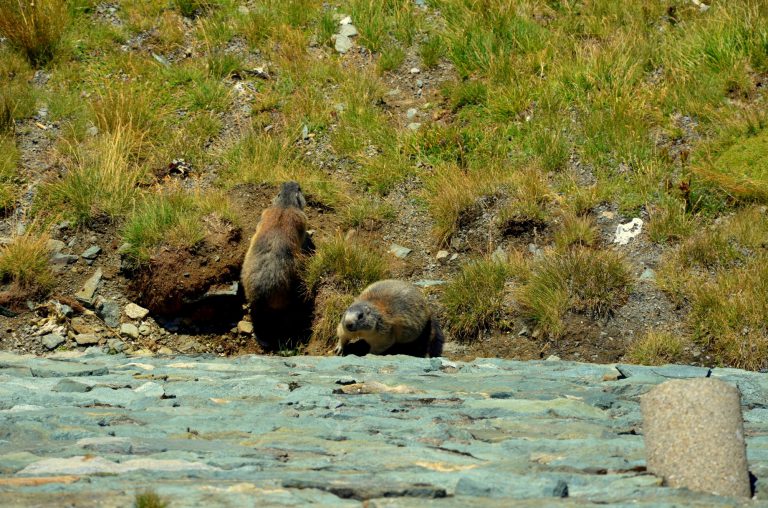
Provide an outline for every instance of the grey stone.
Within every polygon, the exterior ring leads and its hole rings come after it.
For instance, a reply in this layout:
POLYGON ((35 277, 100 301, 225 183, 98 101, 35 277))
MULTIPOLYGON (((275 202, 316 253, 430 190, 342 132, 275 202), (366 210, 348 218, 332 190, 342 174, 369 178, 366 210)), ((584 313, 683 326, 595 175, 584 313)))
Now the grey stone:
POLYGON ((358 35, 358 31, 354 25, 350 23, 350 24, 341 25, 340 29, 338 34, 342 36, 351 37, 358 35))
POLYGON ((389 252, 398 258, 403 259, 409 255, 412 251, 412 249, 395 244, 392 244, 390 247, 389 252))
POLYGON ((649 268, 646 268, 641 274, 639 278, 641 279, 639 280, 646 280, 651 281, 655 280, 656 276, 655 271, 649 268))
POLYGON ((120 353, 124 351, 126 347, 126 345, 122 340, 115 338, 111 339, 108 339, 107 344, 110 352, 120 353))
POLYGON ((83 346, 87 346, 94 345, 98 344, 100 340, 100 336, 95 333, 80 333, 75 335, 75 340, 78 345, 83 346))
POLYGON ((130 303, 125 306, 124 311, 126 315, 131 319, 137 320, 145 318, 148 314, 149 310, 138 305, 134 303, 130 303))
POLYGON ((91 260, 97 259, 96 258, 100 254, 101 250, 102 249, 98 246, 94 245, 84 251, 80 256, 86 259, 91 260))
POLYGON ((75 294, 75 298, 82 303, 88 306, 92 306, 95 294, 102 277, 102 271, 99 267, 90 278, 85 283, 82 289, 75 294))
POLYGON ((151 332, 151 327, 146 323, 142 323, 138 328, 140 335, 145 336, 149 335, 151 332))
POLYGON ((445 264, 448 262, 450 254, 447 250, 441 250, 436 253, 435 259, 441 264, 445 264))
POLYGON ((65 337, 55 333, 51 333, 43 336, 41 340, 43 345, 48 349, 51 350, 55 349, 66 341, 65 337))
POLYGON ((84 317, 73 317, 70 322, 70 326, 75 333, 80 334, 92 334, 97 332, 97 328, 93 326, 86 321, 84 317))
POLYGON ((109 327, 114 328, 120 325, 120 308, 118 303, 112 300, 98 298, 96 304, 96 313, 109 327))
POLYGON ((138 328, 134 324, 130 323, 123 323, 120 327, 120 334, 123 336, 128 337, 133 339, 137 339, 140 335, 138 328))
POLYGON ((77 262, 80 256, 75 255, 58 253, 54 253, 51 257, 51 263, 54 265, 58 265, 60 266, 72 264, 77 262))
POLYGON ((52 254, 57 254, 61 252, 67 245, 62 241, 54 239, 49 239, 46 243, 48 248, 52 254))
POLYGON ((414 282, 413 284, 420 287, 429 287, 441 285, 448 283, 444 280, 428 279, 423 279, 414 282))
POLYGON ((506 251, 499 245, 494 251, 491 256, 492 260, 498 263, 506 263, 508 260, 508 255, 506 251))
POLYGON ((103 366, 93 366, 85 364, 72 363, 60 361, 56 361, 37 366, 34 366, 30 369, 32 376, 41 378, 62 377, 95 376, 99 376, 108 374, 108 369, 103 366))
POLYGON ((409 108, 406 112, 406 116, 408 120, 412 120, 417 116, 418 112, 419 111, 415 108, 409 108))
POLYGON ((55 392, 84 393, 90 391, 92 387, 86 384, 69 379, 61 379, 51 390, 55 392))
POLYGON ((421 127, 422 124, 418 122, 411 122, 413 123, 409 123, 407 126, 408 129, 414 131, 418 131, 421 127))
POLYGON ((353 45, 352 41, 349 37, 342 35, 336 35, 334 44, 335 50, 339 53, 343 54, 347 52, 351 49, 353 45))

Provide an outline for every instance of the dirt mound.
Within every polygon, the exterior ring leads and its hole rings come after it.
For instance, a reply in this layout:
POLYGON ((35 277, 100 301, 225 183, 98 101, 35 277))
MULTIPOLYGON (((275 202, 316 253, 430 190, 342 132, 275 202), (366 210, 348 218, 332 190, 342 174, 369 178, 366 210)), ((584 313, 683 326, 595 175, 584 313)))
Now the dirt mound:
POLYGON ((145 268, 139 271, 128 285, 135 299, 157 316, 177 319, 200 325, 207 323, 216 323, 226 328, 242 316, 242 305, 244 301, 238 282, 240 269, 247 245, 243 238, 241 229, 218 217, 208 216, 206 220, 206 235, 203 241, 191 248, 185 249, 164 246, 158 249, 145 268))

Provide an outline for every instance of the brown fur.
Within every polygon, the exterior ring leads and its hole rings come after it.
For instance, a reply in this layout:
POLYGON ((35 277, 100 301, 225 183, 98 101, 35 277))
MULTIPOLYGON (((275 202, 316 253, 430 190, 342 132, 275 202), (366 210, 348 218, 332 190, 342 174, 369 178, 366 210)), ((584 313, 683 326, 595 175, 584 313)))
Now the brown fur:
POLYGON ((384 280, 375 283, 367 287, 346 311, 337 328, 337 333, 339 340, 336 350, 337 354, 345 354, 349 343, 359 339, 366 342, 371 354, 406 354, 416 356, 438 356, 442 353, 443 336, 427 302, 419 289, 407 282, 396 280, 384 280))
MULTIPOLYGON (((300 262, 310 240, 307 235, 307 218, 303 211, 304 198, 298 185, 294 182, 286 182, 282 187, 272 206, 264 210, 244 260, 241 275, 244 292, 249 305, 255 331, 263 329, 262 325, 273 324, 275 329, 279 328, 277 321, 289 320, 292 325, 294 321, 289 314, 303 306, 299 284, 299 274, 300 262)), ((259 337, 267 341, 271 343, 271 337, 259 337)))

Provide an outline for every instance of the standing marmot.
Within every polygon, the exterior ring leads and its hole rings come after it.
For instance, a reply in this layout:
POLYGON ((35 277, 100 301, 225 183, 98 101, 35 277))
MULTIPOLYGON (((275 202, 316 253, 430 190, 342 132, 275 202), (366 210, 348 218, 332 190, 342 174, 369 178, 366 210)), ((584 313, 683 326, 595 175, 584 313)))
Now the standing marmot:
POLYGON ((306 201, 297 182, 291 181, 283 183, 271 207, 263 211, 255 233, 252 238, 242 266, 241 279, 257 337, 263 341, 273 344, 277 341, 299 331, 306 320, 307 304, 300 286, 299 275, 300 256, 313 249, 311 239, 307 234, 307 218, 303 211, 306 201))
POLYGON ((443 344, 443 335, 431 312, 428 302, 417 287, 407 282, 396 280, 383 280, 374 283, 367 287, 345 312, 337 328, 338 342, 335 352, 340 355, 359 352, 377 354, 405 354, 414 356, 429 357, 441 356, 443 344), (360 339, 368 344, 361 349, 360 343, 351 344, 356 339, 360 339))

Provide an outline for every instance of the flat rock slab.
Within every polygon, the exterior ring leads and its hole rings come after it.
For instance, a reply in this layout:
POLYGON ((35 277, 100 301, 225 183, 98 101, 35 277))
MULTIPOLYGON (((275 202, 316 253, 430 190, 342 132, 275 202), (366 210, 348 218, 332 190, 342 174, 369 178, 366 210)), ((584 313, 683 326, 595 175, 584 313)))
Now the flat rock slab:
POLYGON ((702 507, 739 505, 735 499, 665 487, 659 479, 646 473, 639 396, 670 378, 712 376, 741 387, 749 468, 758 479, 756 496, 765 503, 768 493, 763 478, 768 478, 768 376, 731 369, 697 369, 580 364, 560 361, 519 362, 496 359, 479 359, 469 363, 407 357, 243 357, 181 356, 172 358, 70 353, 64 360, 0 353, 0 506, 132 506, 135 494, 151 487, 173 507, 214 506, 439 506, 687 506, 702 507))

